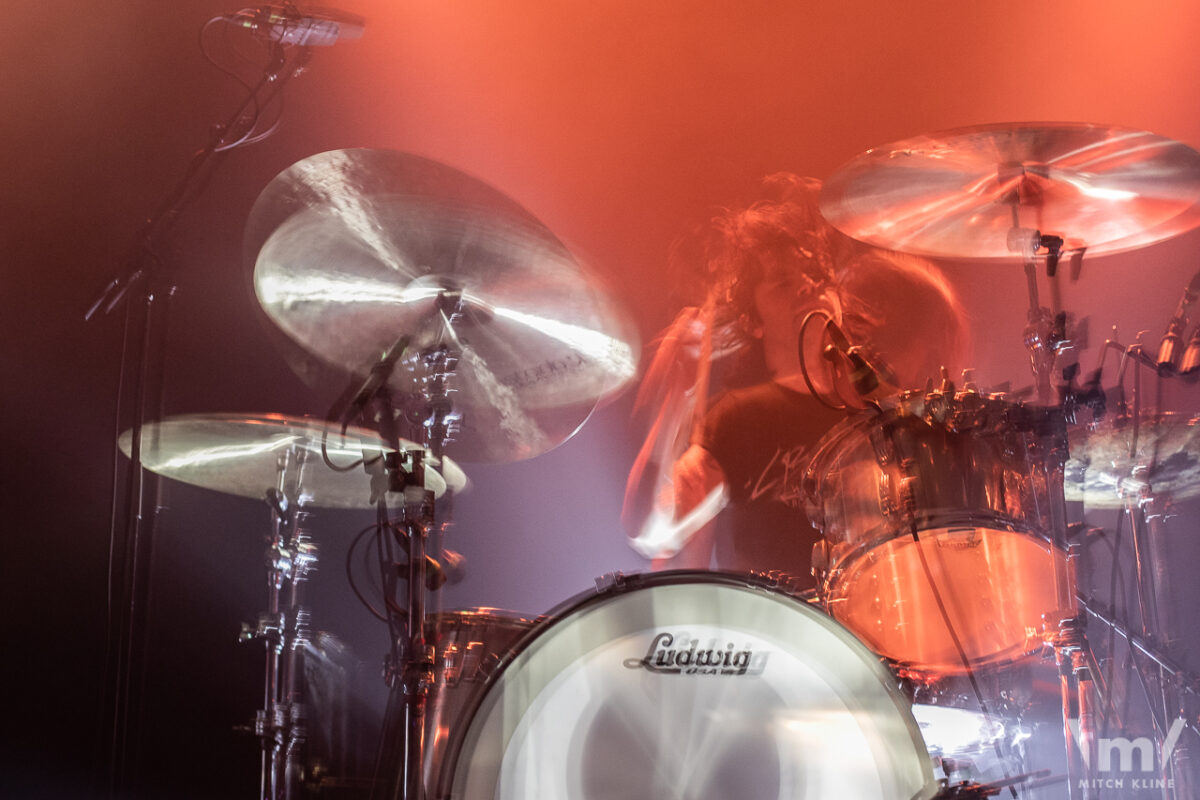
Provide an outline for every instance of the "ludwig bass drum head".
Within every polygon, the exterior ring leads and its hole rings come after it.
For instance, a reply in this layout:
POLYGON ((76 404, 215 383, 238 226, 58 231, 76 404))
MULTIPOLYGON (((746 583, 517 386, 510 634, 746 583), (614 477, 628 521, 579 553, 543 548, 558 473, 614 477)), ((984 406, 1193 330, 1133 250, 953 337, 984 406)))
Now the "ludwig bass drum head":
POLYGON ((443 776, 441 796, 474 800, 627 800, 634 798, 686 798, 690 800, 791 800, 795 798, 906 800, 933 797, 937 788, 927 750, 905 699, 875 655, 825 614, 747 579, 701 573, 666 573, 627 579, 613 589, 581 599, 526 640, 485 692, 443 776))

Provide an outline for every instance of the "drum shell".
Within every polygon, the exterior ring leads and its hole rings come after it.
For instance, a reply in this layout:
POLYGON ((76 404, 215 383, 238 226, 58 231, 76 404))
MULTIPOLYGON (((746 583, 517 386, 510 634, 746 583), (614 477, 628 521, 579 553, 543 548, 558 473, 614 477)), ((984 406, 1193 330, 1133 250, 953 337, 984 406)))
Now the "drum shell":
POLYGON ((972 394, 955 398, 918 398, 887 410, 864 413, 842 422, 823 439, 805 471, 809 517, 824 536, 814 556, 821 598, 829 611, 874 649, 898 663, 934 672, 962 672, 972 665, 1002 663, 1038 646, 1046 623, 1052 628, 1073 608, 1073 590, 1066 560, 1063 470, 1067 450, 1064 419, 1053 409, 1031 408, 972 394), (945 606, 956 630, 951 637, 938 604, 945 606))
POLYGON ((434 671, 425 711, 425 743, 423 768, 427 792, 430 796, 446 753, 447 745, 453 732, 468 720, 467 711, 477 702, 489 678, 515 643, 535 626, 535 620, 512 611, 483 607, 460 610, 444 611, 431 616, 426 625, 426 639, 434 648, 434 671))

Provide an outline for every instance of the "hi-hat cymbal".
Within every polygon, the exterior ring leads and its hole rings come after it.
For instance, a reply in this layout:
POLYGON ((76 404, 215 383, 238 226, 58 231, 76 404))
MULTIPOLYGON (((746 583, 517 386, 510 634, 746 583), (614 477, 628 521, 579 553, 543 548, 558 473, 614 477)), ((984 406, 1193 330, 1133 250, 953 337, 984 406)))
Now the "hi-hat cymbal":
POLYGON ((1124 251, 1168 238, 1200 225, 1200 153, 1184 144, 1143 131, 1078 123, 1021 123, 963 128, 906 139, 866 151, 839 168, 822 188, 821 211, 830 223, 853 238, 884 248, 936 257, 996 259, 1020 257, 1021 246, 1009 246, 1016 208, 1019 228, 1064 237, 1068 249, 1086 248, 1089 254, 1124 251))
POLYGON ((1081 501, 1094 508, 1122 508, 1129 501, 1145 496, 1168 497, 1178 501, 1200 496, 1200 418, 1177 413, 1144 415, 1136 429, 1131 418, 1123 417, 1105 421, 1093 429, 1081 429, 1071 435, 1070 453, 1065 472, 1065 495, 1067 500, 1081 501))
MULTIPOLYGON (((331 508, 371 508, 371 476, 361 462, 365 458, 370 466, 386 448, 377 435, 365 429, 351 427, 343 434, 338 426, 316 420, 273 414, 256 415, 212 414, 175 416, 143 426, 141 460, 145 468, 175 480, 237 496, 262 499, 269 489, 280 488, 281 472, 286 493, 302 505, 331 508)), ((446 458, 440 464, 427 453, 424 485, 440 497, 448 487, 460 492, 468 481, 459 467, 446 458)), ((123 432, 118 445, 127 456, 131 454, 132 430, 123 432)), ((403 502, 399 494, 387 495, 389 506, 403 502)), ((421 450, 420 445, 402 441, 401 448, 421 450)))
POLYGON ((636 373, 636 334, 626 315, 594 277, 587 274, 545 226, 501 192, 445 165, 408 154, 381 150, 343 150, 319 154, 297 163, 275 178, 258 198, 248 226, 247 249, 254 262, 254 284, 260 303, 276 326, 326 365, 362 377, 402 340, 408 348, 388 374, 391 388, 418 395, 428 374, 422 355, 446 345, 460 352, 449 397, 462 418, 461 430, 447 450, 463 460, 502 462, 537 456, 569 438, 587 418, 598 399, 626 384, 636 373))

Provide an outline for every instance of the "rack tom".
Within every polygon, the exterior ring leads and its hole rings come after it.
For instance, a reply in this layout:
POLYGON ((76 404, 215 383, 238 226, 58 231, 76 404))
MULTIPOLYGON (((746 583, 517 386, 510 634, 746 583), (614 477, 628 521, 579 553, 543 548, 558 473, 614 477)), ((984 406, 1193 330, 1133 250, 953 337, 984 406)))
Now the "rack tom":
POLYGON ((1065 557, 1065 502, 1063 498, 1063 467, 1067 452, 1065 419, 1054 409, 1028 407, 967 391, 957 395, 907 394, 891 408, 860 413, 835 427, 818 445, 804 476, 810 518, 823 534, 813 558, 821 598, 828 611, 876 651, 900 665, 939 674, 961 673, 980 665, 1003 663, 1041 646, 1043 633, 1071 612, 1074 597, 1065 557))

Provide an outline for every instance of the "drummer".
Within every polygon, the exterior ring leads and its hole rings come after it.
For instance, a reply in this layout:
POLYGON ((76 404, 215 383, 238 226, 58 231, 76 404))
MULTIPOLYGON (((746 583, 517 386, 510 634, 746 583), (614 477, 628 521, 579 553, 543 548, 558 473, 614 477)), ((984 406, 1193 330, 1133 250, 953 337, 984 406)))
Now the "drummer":
POLYGON ((635 550, 652 559, 655 569, 684 568, 788 573, 798 589, 811 585, 810 555, 818 535, 804 514, 800 479, 808 451, 843 416, 835 383, 821 354, 820 324, 826 317, 840 320, 853 344, 870 344, 872 363, 887 364, 905 388, 924 384, 942 363, 955 366, 967 338, 960 305, 943 277, 925 261, 857 248, 822 221, 817 205, 820 182, 783 173, 766 179, 767 198, 716 217, 699 236, 701 269, 690 275, 691 285, 706 284, 705 304, 682 311, 663 338, 638 400, 658 403, 659 413, 627 484, 625 516, 635 550), (724 391, 705 410, 706 383, 724 391), (798 344, 806 317, 819 311, 805 330, 803 358, 798 344), (705 366, 711 366, 710 381, 704 381, 705 366))

